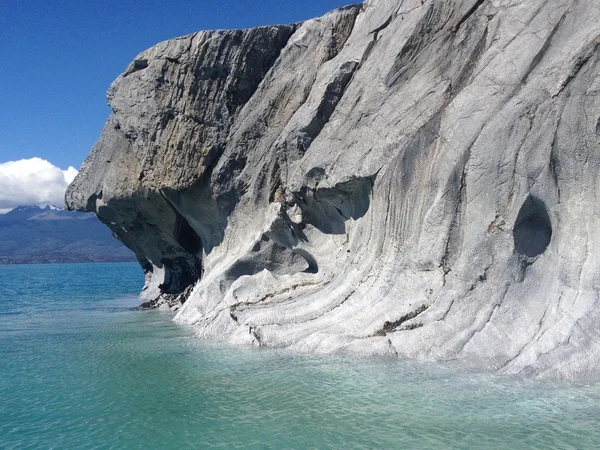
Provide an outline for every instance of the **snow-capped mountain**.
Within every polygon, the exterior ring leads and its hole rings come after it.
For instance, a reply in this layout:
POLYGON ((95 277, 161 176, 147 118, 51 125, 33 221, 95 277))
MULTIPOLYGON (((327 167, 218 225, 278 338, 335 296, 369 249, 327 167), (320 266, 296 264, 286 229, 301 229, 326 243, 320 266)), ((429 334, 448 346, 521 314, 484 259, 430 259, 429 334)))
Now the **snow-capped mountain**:
POLYGON ((25 263, 84 262, 135 261, 133 253, 114 238, 108 228, 101 223, 93 213, 69 211, 53 205, 42 207, 35 205, 22 205, 0 216, 0 264, 25 263))

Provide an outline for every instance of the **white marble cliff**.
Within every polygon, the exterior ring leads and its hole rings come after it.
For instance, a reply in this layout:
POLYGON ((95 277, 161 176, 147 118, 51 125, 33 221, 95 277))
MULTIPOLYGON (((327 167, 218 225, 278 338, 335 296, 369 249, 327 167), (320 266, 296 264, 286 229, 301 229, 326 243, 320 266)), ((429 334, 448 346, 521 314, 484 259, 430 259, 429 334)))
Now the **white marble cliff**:
POLYGON ((147 276, 142 296, 148 306, 178 309, 176 320, 196 326, 199 336, 236 343, 319 352, 341 351, 367 355, 387 354, 426 360, 457 360, 469 366, 511 374, 582 379, 600 379, 600 3, 596 0, 370 0, 303 23, 243 30, 207 31, 164 42, 140 54, 107 92, 113 114, 65 197, 69 208, 94 212, 135 253, 147 276))

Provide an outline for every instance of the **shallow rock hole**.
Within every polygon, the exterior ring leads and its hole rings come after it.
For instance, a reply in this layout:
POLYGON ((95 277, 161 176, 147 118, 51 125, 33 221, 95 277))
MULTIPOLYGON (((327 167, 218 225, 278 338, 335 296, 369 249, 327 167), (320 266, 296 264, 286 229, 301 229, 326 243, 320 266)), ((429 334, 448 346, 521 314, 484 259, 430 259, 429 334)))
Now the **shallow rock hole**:
POLYGON ((529 196, 522 206, 517 218, 513 231, 515 250, 520 254, 527 257, 534 257, 538 256, 544 252, 548 246, 551 240, 552 232, 551 222, 545 204, 539 199, 529 196))

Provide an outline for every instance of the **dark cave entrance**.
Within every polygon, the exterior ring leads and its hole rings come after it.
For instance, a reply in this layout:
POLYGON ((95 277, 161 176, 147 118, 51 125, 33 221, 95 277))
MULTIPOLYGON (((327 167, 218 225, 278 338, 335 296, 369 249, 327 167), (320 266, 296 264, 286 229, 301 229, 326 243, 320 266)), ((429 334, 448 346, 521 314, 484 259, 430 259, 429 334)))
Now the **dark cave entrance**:
POLYGON ((198 254, 202 249, 202 241, 199 235, 195 231, 184 217, 176 211, 176 218, 174 236, 179 245, 188 252, 192 254, 198 254))

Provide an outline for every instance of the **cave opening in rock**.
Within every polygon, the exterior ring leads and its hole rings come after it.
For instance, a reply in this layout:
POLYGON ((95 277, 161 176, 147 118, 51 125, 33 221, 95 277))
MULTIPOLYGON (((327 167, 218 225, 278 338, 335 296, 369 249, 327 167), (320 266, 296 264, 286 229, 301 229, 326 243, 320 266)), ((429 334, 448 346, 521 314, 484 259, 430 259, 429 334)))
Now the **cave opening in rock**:
POLYGON ((194 262, 185 257, 177 257, 173 258, 162 258, 160 262, 162 267, 164 268, 164 280, 159 286, 161 293, 172 294, 179 294, 187 287, 194 284, 201 276, 201 267, 194 267, 193 263, 194 262))
POLYGON ((177 213, 174 233, 174 237, 181 247, 190 253, 195 254, 200 252, 202 248, 202 240, 194 230, 186 219, 182 215, 177 213))
POLYGON ((526 257, 537 257, 545 251, 551 241, 552 231, 551 222, 544 202, 530 195, 523 204, 517 217, 513 231, 515 250, 520 254, 526 257))

